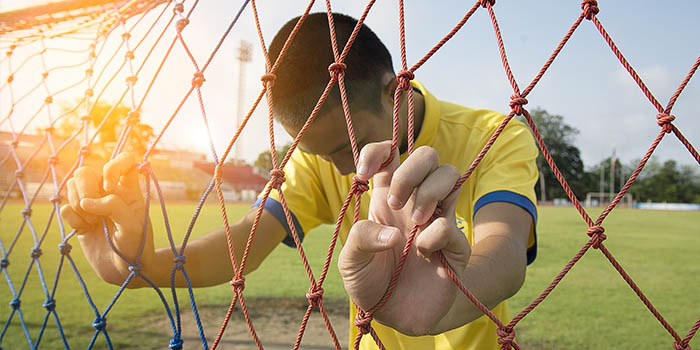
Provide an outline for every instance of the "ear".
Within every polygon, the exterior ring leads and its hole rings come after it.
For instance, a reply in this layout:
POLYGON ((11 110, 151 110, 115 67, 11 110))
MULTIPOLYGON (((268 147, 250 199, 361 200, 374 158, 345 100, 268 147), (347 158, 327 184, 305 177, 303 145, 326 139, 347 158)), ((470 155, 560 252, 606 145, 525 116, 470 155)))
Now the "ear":
POLYGON ((398 83, 395 75, 391 72, 383 73, 382 80, 383 87, 382 92, 382 100, 388 100, 393 105, 394 94, 398 83))

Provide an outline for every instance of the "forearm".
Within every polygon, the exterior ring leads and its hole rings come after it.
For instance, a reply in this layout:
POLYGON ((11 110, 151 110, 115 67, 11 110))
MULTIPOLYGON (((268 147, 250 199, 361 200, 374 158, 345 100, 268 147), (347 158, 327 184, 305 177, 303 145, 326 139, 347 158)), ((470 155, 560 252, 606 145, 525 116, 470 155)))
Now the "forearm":
MULTIPOLYGON (((185 268, 192 287, 205 287, 220 284, 231 280, 234 275, 226 232, 222 227, 186 244, 183 267, 185 268)), ((269 215, 263 214, 257 228, 246 262, 244 275, 256 269, 270 252, 277 246, 284 236, 285 232, 281 224, 269 215)), ((147 272, 147 276, 159 287, 171 287, 171 275, 175 266, 175 255, 169 247, 156 249, 154 260, 147 272)), ((240 266, 242 257, 246 247, 255 215, 256 207, 237 223, 230 226, 231 245, 234 253, 236 266, 240 266)), ((175 287, 187 287, 187 282, 182 271, 175 271, 174 276, 175 287)), ((147 286, 144 280, 139 279, 137 287, 147 286)), ((182 247, 178 246, 178 253, 182 247)))
MULTIPOLYGON (((465 270, 459 277, 463 285, 482 303, 489 309, 492 309, 500 303, 514 295, 521 287, 525 278, 526 250, 522 243, 505 234, 492 234, 475 244, 472 248, 472 254, 465 270)), ((462 326, 482 316, 483 312, 478 308, 455 286, 457 295, 452 306, 431 332, 435 334, 462 326)))

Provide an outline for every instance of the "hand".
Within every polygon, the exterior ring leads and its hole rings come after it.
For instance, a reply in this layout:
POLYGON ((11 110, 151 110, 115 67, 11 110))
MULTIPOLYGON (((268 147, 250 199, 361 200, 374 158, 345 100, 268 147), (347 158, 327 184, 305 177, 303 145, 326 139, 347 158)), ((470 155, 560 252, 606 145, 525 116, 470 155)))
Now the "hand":
MULTIPOLYGON (((83 167, 76 170, 73 177, 67 183, 68 204, 62 206, 61 215, 77 232, 79 242, 88 261, 101 278, 110 283, 121 285, 129 273, 129 264, 116 254, 105 239, 103 219, 106 223, 109 234, 116 248, 131 262, 135 262, 143 239, 144 223, 146 217, 144 201, 138 182, 138 176, 133 157, 129 154, 123 153, 104 165, 102 175, 95 168, 83 167)), ((143 273, 147 275, 154 259, 154 250, 150 220, 147 225, 145 243, 139 262, 143 273)), ((129 286, 134 286, 140 282, 133 281, 129 286)))
POLYGON ((409 335, 422 335, 436 333, 434 326, 444 317, 452 306, 458 291, 449 278, 436 253, 440 249, 458 276, 464 271, 471 254, 471 249, 465 235, 457 228, 455 214, 457 201, 460 191, 451 192, 460 175, 459 171, 452 165, 440 165, 437 152, 429 147, 419 147, 399 166, 398 154, 394 156, 391 163, 381 170, 380 166, 390 157, 391 148, 390 142, 370 143, 362 149, 358 166, 358 176, 365 181, 373 176, 373 186, 369 208, 369 220, 358 221, 351 229, 339 257, 338 266, 346 290, 353 301, 365 311, 378 304, 387 289, 400 258, 410 232, 415 225, 422 225, 408 254, 403 270, 393 293, 384 306, 373 315, 376 320, 409 335), (441 207, 441 214, 432 223, 428 222, 439 202, 441 207))

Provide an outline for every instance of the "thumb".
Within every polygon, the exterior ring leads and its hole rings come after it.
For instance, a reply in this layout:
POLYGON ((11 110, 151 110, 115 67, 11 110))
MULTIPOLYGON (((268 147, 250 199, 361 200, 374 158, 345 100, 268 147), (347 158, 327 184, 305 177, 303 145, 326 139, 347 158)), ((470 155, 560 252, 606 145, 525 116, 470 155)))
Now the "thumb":
POLYGON ((370 261, 375 254, 392 248, 398 241, 401 235, 400 230, 395 227, 382 225, 369 220, 361 220, 354 224, 350 230, 347 240, 339 256, 339 269, 342 271, 354 271, 364 268, 370 261))

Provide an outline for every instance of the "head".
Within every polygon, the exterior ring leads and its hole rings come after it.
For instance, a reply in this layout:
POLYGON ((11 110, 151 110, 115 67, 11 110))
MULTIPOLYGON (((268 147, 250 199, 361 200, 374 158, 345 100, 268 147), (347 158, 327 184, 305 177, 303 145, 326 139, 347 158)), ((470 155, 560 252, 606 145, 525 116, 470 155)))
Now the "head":
MULTIPOLYGON (((310 115, 330 78, 328 68, 334 61, 326 13, 316 13, 308 15, 287 51, 275 73, 277 77, 271 91, 274 102, 274 116, 291 136, 295 137, 310 115)), ((358 149, 368 143, 391 138, 391 117, 393 102, 394 73, 390 54, 381 41, 367 26, 363 25, 344 62, 347 66, 344 78, 358 149)), ((299 148, 303 151, 315 154, 332 163, 341 174, 348 174, 355 170, 338 84, 335 84, 319 113, 300 141, 299 148)), ((333 14, 338 46, 341 53, 357 22, 354 18, 340 14, 333 14)), ((270 44, 269 55, 272 62, 276 60, 290 33, 298 21, 298 17, 291 20, 282 27, 270 44)))

